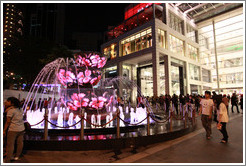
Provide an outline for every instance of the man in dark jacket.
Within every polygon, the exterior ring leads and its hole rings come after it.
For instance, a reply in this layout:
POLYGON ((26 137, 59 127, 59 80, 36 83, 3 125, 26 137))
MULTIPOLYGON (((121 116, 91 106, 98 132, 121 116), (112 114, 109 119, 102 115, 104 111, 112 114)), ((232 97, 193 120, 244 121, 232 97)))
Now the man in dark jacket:
POLYGON ((233 93, 232 97, 231 98, 231 106, 232 104, 231 109, 233 114, 234 113, 233 108, 235 106, 236 106, 238 114, 239 112, 240 114, 238 107, 238 99, 236 95, 236 93, 233 93))

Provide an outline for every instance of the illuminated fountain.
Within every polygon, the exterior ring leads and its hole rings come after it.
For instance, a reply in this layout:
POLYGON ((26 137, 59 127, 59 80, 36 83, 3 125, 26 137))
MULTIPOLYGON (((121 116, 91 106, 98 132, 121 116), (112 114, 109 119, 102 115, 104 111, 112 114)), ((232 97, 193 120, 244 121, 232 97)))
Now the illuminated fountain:
POLYGON ((134 124, 139 123, 139 125, 147 123, 146 119, 147 115, 147 107, 136 107, 135 97, 142 96, 135 82, 131 81, 126 78, 122 77, 102 79, 102 69, 106 63, 106 58, 95 52, 79 53, 74 55, 74 58, 59 58, 45 66, 40 72, 36 78, 25 101, 23 108, 26 115, 26 120, 31 124, 33 129, 44 129, 44 120, 45 110, 48 110, 48 129, 81 129, 81 116, 85 118, 84 125, 85 128, 109 128, 116 127, 117 108, 119 108, 120 125, 121 127, 134 125, 134 124), (132 96, 130 103, 117 107, 117 96, 123 96, 121 90, 125 90, 124 96, 132 96), (38 101, 41 97, 41 101, 43 101, 45 97, 48 100, 43 103, 38 101), (50 89, 46 89, 49 85, 53 85, 50 89))

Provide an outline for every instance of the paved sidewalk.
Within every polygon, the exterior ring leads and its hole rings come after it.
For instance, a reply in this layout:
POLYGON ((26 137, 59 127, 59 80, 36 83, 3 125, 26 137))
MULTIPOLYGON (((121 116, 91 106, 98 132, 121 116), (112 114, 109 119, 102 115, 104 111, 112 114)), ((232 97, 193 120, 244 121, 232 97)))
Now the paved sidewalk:
MULTIPOLYGON (((130 156, 126 158, 116 161, 118 163, 155 163, 243 163, 243 115, 239 114, 233 116, 228 124, 227 129, 229 137, 229 143, 225 144, 220 143, 220 139, 222 138, 222 134, 218 131, 216 127, 216 123, 213 123, 212 134, 212 139, 208 141, 205 137, 205 130, 202 128, 194 132, 182 137, 166 142, 158 144, 153 147, 146 150, 135 155, 130 156)), ((198 121, 199 124, 199 118, 198 121)))
POLYGON ((230 118, 227 128, 229 139, 228 145, 219 143, 222 136, 215 126, 216 125, 213 121, 212 140, 206 140, 205 136, 205 132, 201 125, 200 117, 197 118, 198 122, 198 127, 196 131, 179 138, 165 142, 138 148, 135 152, 130 149, 122 149, 122 153, 116 156, 112 150, 77 151, 27 151, 19 161, 15 161, 14 164, 23 163, 116 163, 185 163, 243 163, 243 114, 234 113, 230 118))

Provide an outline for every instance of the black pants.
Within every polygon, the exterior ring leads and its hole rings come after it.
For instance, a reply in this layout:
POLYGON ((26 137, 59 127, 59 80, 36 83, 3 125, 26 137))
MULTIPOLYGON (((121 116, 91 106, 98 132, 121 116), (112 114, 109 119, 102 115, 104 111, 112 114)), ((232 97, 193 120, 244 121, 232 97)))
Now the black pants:
POLYGON ((206 132, 206 137, 210 137, 212 133, 211 127, 212 119, 213 118, 209 118, 209 115, 206 115, 202 114, 201 118, 202 124, 206 132))
POLYGON ((223 140, 228 141, 228 136, 226 128, 226 122, 221 122, 222 127, 220 131, 223 135, 223 140))
POLYGON ((231 108, 232 112, 234 112, 233 109, 234 106, 236 106, 238 114, 239 112, 238 105, 236 104, 232 104, 231 108))

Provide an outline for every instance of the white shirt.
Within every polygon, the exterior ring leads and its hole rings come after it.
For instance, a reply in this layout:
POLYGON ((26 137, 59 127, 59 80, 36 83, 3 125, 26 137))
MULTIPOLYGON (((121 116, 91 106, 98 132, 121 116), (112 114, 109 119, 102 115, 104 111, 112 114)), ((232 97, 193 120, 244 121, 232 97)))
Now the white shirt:
POLYGON ((202 114, 205 115, 211 115, 210 109, 211 110, 213 110, 213 106, 214 104, 212 99, 202 99, 200 103, 202 107, 202 114))
POLYGON ((23 113, 22 109, 16 108, 14 108, 7 111, 7 117, 10 117, 11 119, 10 125, 9 127, 9 131, 14 131, 19 132, 25 130, 23 118, 23 113))
POLYGON ((221 103, 219 107, 219 109, 217 109, 217 120, 221 122, 228 122, 229 118, 228 119, 227 109, 224 103, 221 103), (221 115, 222 115, 221 119, 219 119, 221 115))

